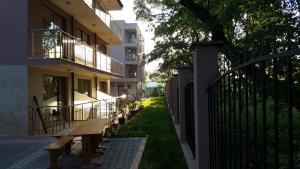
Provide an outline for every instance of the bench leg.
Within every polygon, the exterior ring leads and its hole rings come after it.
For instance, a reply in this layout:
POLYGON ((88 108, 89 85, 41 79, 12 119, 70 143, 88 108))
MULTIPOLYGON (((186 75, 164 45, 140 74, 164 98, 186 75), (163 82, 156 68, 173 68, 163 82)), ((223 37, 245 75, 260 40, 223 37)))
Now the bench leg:
POLYGON ((71 149, 72 141, 71 141, 67 143, 64 148, 64 153, 67 155, 71 155, 71 149))
POLYGON ((51 151, 49 152, 50 154, 50 168, 48 169, 59 169, 58 160, 59 154, 60 156, 60 151, 56 150, 51 151))
POLYGON ((90 136, 82 136, 82 161, 84 165, 88 165, 91 164, 92 147, 92 142, 90 136))

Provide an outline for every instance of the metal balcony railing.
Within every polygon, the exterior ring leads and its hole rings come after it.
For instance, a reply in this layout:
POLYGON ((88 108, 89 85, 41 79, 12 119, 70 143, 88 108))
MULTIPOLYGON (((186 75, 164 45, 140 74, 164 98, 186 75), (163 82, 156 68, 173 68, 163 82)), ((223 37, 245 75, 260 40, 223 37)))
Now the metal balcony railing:
POLYGON ((112 121, 114 117, 114 113, 116 110, 115 106, 115 102, 112 102, 109 100, 97 101, 89 102, 68 106, 29 106, 29 115, 30 119, 29 130, 31 135, 52 135, 63 130, 67 128, 73 128, 82 124, 89 119, 98 118, 111 118, 112 121))
POLYGON ((96 50, 86 44, 86 43, 59 29, 37 29, 31 31, 29 37, 30 42, 29 43, 29 57, 32 59, 56 59, 54 58, 65 59, 77 63, 100 70, 120 75, 123 75, 122 71, 124 65, 116 60, 98 51, 94 52, 96 50))

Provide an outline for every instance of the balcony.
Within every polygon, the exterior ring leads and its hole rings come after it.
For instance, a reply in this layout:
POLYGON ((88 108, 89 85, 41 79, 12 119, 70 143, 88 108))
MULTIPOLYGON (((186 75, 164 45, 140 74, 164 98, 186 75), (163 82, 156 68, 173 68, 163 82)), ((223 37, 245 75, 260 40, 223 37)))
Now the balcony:
POLYGON ((109 73, 118 75, 122 77, 123 64, 89 46, 84 42, 61 30, 57 29, 40 29, 36 30, 32 30, 29 35, 29 53, 30 51, 29 59, 43 59, 47 60, 56 59, 66 60, 72 62, 102 71, 109 73))
POLYGON ((100 36, 106 43, 111 44, 121 44, 122 42, 121 30, 113 21, 112 17, 106 12, 97 8, 95 8, 93 1, 89 0, 74 0, 70 1, 60 0, 51 0, 55 5, 60 7, 63 10, 67 12, 75 18, 79 23, 83 25, 88 29, 100 36))

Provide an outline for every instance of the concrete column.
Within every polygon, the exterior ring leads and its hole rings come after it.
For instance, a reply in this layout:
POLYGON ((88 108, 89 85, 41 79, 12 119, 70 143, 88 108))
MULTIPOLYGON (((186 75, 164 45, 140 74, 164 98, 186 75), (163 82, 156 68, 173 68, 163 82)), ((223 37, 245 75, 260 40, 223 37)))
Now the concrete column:
POLYGON ((179 88, 178 81, 178 76, 176 73, 174 76, 173 87, 173 91, 174 95, 172 99, 174 103, 173 106, 174 111, 173 116, 174 116, 175 124, 178 124, 179 122, 179 99, 178 86, 179 88))
POLYGON ((195 127, 196 159, 198 167, 196 168, 206 169, 210 169, 210 160, 209 137, 209 110, 208 93, 207 91, 208 85, 215 76, 216 78, 217 66, 217 47, 218 43, 202 43, 200 44, 193 45, 194 53, 193 63, 194 71, 194 93, 195 93, 194 97, 195 127))
POLYGON ((173 97, 174 96, 173 89, 173 81, 174 81, 172 77, 170 80, 170 91, 169 92, 170 94, 169 97, 170 95, 169 100, 170 107, 169 105, 170 112, 173 116, 173 110, 174 112, 173 108, 174 104, 173 97))
POLYGON ((110 80, 108 80, 106 81, 107 85, 107 94, 110 94, 111 92, 111 88, 110 83, 111 85, 110 80))
POLYGON ((180 141, 182 142, 186 142, 185 133, 186 128, 185 111, 185 93, 184 91, 185 87, 189 82, 192 78, 192 72, 190 67, 182 67, 180 68, 179 69, 178 83, 179 89, 179 116, 180 122, 179 120, 180 130, 180 141))

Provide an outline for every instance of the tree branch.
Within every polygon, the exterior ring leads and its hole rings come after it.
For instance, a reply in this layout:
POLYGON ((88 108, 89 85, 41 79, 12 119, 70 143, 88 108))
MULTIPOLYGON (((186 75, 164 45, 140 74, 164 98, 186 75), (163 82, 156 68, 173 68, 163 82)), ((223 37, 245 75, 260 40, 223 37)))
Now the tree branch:
POLYGON ((207 24, 211 30, 212 34, 212 40, 215 41, 222 41, 226 43, 227 43, 227 38, 226 40, 225 34, 223 30, 223 25, 218 22, 217 17, 213 16, 209 11, 202 6, 196 3, 192 0, 180 0, 180 3, 186 8, 190 11, 198 18, 203 22, 207 24))

